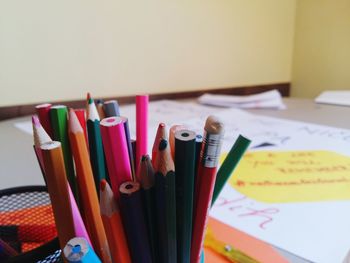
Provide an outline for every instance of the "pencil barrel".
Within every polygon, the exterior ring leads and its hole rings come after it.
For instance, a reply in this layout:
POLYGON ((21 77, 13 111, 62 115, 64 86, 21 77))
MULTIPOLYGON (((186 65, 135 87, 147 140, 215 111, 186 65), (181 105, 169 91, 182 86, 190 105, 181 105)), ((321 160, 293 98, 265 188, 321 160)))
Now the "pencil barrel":
POLYGON ((156 262, 156 258, 157 258, 156 254, 157 248, 156 246, 157 242, 157 231, 155 213, 156 212, 155 207, 155 190, 153 186, 152 188, 148 189, 142 189, 142 198, 144 201, 144 206, 146 222, 148 233, 151 252, 153 262, 156 262))
POLYGON ((195 175, 196 134, 192 131, 186 130, 182 130, 175 133, 175 160, 176 182, 176 209, 177 231, 177 256, 178 262, 185 263, 190 262, 191 240, 192 236, 193 204, 194 179, 195 175))
POLYGON ((99 189, 100 181, 107 178, 107 174, 104 154, 100 128, 99 121, 97 120, 93 121, 88 119, 87 123, 88 135, 89 145, 90 159, 94 177, 94 180, 97 192, 99 192, 99 189))
POLYGON ((119 190, 119 186, 124 182, 132 180, 132 174, 129 160, 129 156, 125 133, 123 121, 120 117, 111 117, 101 120, 100 125, 102 138, 104 151, 106 156, 107 167, 112 189, 115 196, 118 201, 120 193, 119 190))
POLYGON ((157 226, 158 224, 158 240, 159 262, 177 263, 177 251, 176 228, 176 204, 175 181, 175 171, 170 171, 165 175, 158 172, 155 174, 156 196, 157 226))
POLYGON ((61 144, 64 160, 65 167, 68 180, 74 195, 77 197, 77 186, 75 180, 75 175, 73 162, 68 135, 68 114, 67 107, 62 105, 60 105, 51 107, 50 111, 50 115, 54 138, 54 140, 62 142, 61 144))
POLYGON ((147 231, 143 209, 140 188, 139 182, 124 182, 120 187, 120 206, 122 214, 122 219, 126 234, 130 253, 133 263, 152 263, 151 253, 149 245, 147 231))
POLYGON ((222 189, 231 175, 244 154, 249 146, 251 141, 241 135, 239 135, 239 136, 232 147, 218 171, 214 189, 212 201, 212 205, 214 204, 220 193, 222 189))
POLYGON ((116 100, 110 100, 105 102, 104 103, 104 112, 106 117, 109 117, 120 116, 119 104, 118 103, 116 100))
POLYGON ((143 155, 147 154, 148 132, 148 95, 137 95, 136 98, 136 140, 137 138, 136 145, 137 143, 136 152, 136 174, 138 174, 139 167, 141 159, 143 155))
POLYGON ((68 186, 65 169, 63 155, 60 142, 53 141, 46 143, 41 146, 43 157, 48 190, 50 197, 60 243, 62 249, 68 241, 75 236, 75 230, 73 222, 73 218, 71 206, 69 198, 68 186))

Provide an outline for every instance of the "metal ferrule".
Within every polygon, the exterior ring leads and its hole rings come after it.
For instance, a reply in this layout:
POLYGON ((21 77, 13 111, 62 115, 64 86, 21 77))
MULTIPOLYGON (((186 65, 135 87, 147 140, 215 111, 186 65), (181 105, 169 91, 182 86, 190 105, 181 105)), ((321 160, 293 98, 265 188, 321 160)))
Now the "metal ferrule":
POLYGON ((202 164, 204 167, 213 168, 218 166, 219 159, 221 151, 222 140, 223 134, 208 134, 205 130, 204 132, 203 144, 202 148, 201 155, 202 164))

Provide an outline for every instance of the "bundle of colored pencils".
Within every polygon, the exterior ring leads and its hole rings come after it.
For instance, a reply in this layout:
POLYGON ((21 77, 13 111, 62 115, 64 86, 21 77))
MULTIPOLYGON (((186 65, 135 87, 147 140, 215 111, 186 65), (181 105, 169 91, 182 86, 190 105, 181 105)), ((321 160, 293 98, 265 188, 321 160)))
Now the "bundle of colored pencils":
POLYGON ((33 116, 34 147, 51 199, 60 245, 68 262, 157 262, 161 263, 182 262, 198 263, 202 255, 205 230, 210 207, 249 144, 249 140, 240 136, 217 173, 224 128, 222 122, 214 116, 209 116, 204 126, 204 135, 200 136, 183 126, 170 127, 169 139, 165 124, 160 122, 152 150, 152 159, 148 156, 147 145, 148 117, 148 95, 136 96, 136 147, 132 147, 129 129, 128 119, 121 116, 117 101, 95 102, 88 93, 86 106, 86 110, 68 110, 66 106, 46 104, 37 106, 37 116, 33 116))

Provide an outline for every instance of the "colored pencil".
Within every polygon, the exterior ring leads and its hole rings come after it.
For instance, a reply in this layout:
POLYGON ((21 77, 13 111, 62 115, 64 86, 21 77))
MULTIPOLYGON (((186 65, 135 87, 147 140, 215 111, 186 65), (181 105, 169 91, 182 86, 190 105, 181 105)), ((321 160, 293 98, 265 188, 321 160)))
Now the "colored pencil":
POLYGON ((81 237, 86 239, 90 246, 92 246, 92 243, 90 239, 89 235, 87 231, 80 212, 76 202, 75 198, 69 185, 68 183, 68 189, 69 195, 72 211, 73 220, 75 232, 77 237, 81 237))
POLYGON ((131 261, 129 251, 125 234, 122 222, 120 211, 115 199, 112 190, 108 184, 106 180, 102 179, 100 185, 100 211, 107 237, 113 261, 113 262, 117 262, 130 263, 131 261))
POLYGON ((135 161, 132 146, 131 142, 129 126, 128 122, 128 118, 121 116, 120 117, 123 121, 125 133, 125 136, 128 149, 128 153, 132 177, 134 181, 136 180, 135 167, 135 161))
POLYGON ((188 128, 184 125, 173 125, 169 130, 169 141, 172 159, 175 160, 175 133, 178 131, 183 130, 188 128))
POLYGON ((101 261, 98 257, 85 239, 80 237, 75 237, 68 241, 63 250, 63 253, 68 262, 73 263, 101 263, 101 261))
POLYGON ((4 241, 0 238, 0 260, 4 260, 18 255, 18 252, 13 248, 6 242, 4 241))
POLYGON ((136 98, 136 145, 137 143, 136 152, 136 174, 138 174, 140 164, 142 156, 146 154, 147 154, 148 150, 147 149, 148 139, 147 141, 148 135, 148 109, 149 99, 148 95, 137 95, 136 98))
POLYGON ((131 139, 132 152, 134 163, 134 168, 136 165, 135 161, 136 159, 136 141, 135 139, 131 139))
POLYGON ((176 205, 175 180, 174 163, 171 156, 169 144, 166 139, 161 139, 159 143, 155 164, 155 183, 157 220, 158 228, 158 240, 159 262, 166 262, 168 263, 177 262, 177 251, 176 228, 176 205))
MULTIPOLYGON (((33 137, 34 139, 34 147, 33 147, 36 154, 41 171, 44 173, 43 159, 40 147, 43 144, 52 141, 50 137, 46 131, 41 124, 41 123, 36 115, 33 115, 32 118, 33 137)), ((44 178, 45 182, 46 182, 45 176, 44 178)))
POLYGON ((71 143, 77 174, 77 179, 81 201, 87 223, 89 235, 95 250, 104 263, 112 262, 111 259, 107 238, 105 233, 102 220, 100 216, 96 211, 99 211, 99 204, 91 167, 87 147, 85 141, 83 130, 75 113, 71 108, 69 115, 69 135, 71 143))
POLYGON ((107 165, 109 177, 111 182, 111 186, 115 197, 119 201, 119 186, 124 182, 132 180, 132 177, 129 159, 128 149, 126 141, 124 126, 123 120, 119 117, 110 117, 102 120, 100 124, 103 146, 106 158, 107 165))
POLYGON ((52 105, 48 103, 44 103, 46 104, 41 104, 36 106, 35 109, 41 123, 47 133, 48 133, 50 137, 53 137, 53 132, 51 124, 50 115, 50 109, 52 105))
POLYGON ((87 91, 86 100, 85 108, 86 110, 86 115, 88 118, 89 114, 89 103, 91 98, 91 94, 88 92, 87 91))
POLYGON ((224 130, 222 122, 214 116, 209 116, 206 121, 204 129, 204 133, 200 161, 198 169, 197 181, 195 187, 195 192, 193 230, 191 246, 191 263, 198 263, 200 260, 201 252, 203 247, 203 243, 206 224, 214 188, 216 175, 217 166, 219 161, 221 147, 224 130))
POLYGON ((87 129, 86 124, 86 120, 87 116, 86 111, 85 109, 74 109, 74 113, 75 112, 80 124, 83 129, 84 133, 84 136, 86 140, 87 146, 88 144, 87 129))
POLYGON ((105 118, 106 116, 104 110, 104 103, 102 99, 97 99, 96 102, 96 106, 100 119, 101 120, 105 118))
POLYGON ((157 244, 156 239, 157 233, 156 226, 157 226, 156 222, 155 213, 156 213, 155 208, 155 188, 154 186, 155 182, 154 175, 154 171, 151 160, 149 155, 142 156, 139 173, 140 182, 142 189, 141 194, 142 192, 142 198, 144 202, 145 214, 147 227, 149 236, 149 240, 153 262, 157 261, 156 260, 156 253, 157 249, 156 244, 157 244))
POLYGON ((88 108, 87 112, 89 113, 87 123, 88 135, 89 145, 90 159, 92 167, 94 178, 96 189, 99 193, 100 181, 107 178, 107 173, 102 141, 100 127, 100 119, 96 107, 92 98, 90 97, 88 104, 88 108))
POLYGON ((105 117, 111 117, 120 116, 119 105, 117 101, 115 100, 109 100, 104 102, 104 107, 105 117))
POLYGON ((178 130, 175 134, 175 160, 176 182, 176 211, 177 233, 177 256, 178 262, 188 263, 190 260, 191 243, 192 233, 193 205, 194 180, 195 176, 195 159, 196 137, 196 133, 189 130, 178 130))
POLYGON ((140 188, 140 184, 136 182, 130 181, 124 183, 120 185, 120 206, 122 214, 123 223, 129 247, 131 258, 133 263, 151 263, 152 261, 151 253, 149 245, 149 242, 143 209, 140 188))
MULTIPOLYGON (((48 134, 46 132, 41 125, 39 119, 34 115, 32 118, 33 129, 34 141, 34 148, 38 158, 39 165, 41 169, 45 183, 46 181, 45 170, 43 161, 42 152, 40 146, 48 142, 52 141, 48 134)), ((91 242, 87 232, 75 199, 69 184, 68 183, 68 188, 69 196, 72 212, 76 236, 81 237, 85 237, 91 246, 91 242)))
POLYGON ((162 138, 167 138, 166 132, 165 125, 164 123, 160 123, 157 129, 156 135, 154 141, 154 143, 152 149, 152 162, 154 168, 155 166, 156 156, 158 151, 159 143, 162 138))
MULTIPOLYGON (((197 177, 198 171, 198 166, 200 158, 200 154, 203 140, 203 136, 199 134, 197 134, 196 137, 196 146, 195 163, 195 178, 197 177)), ((196 183, 196 178, 195 181, 196 183)))
POLYGON ((70 144, 68 136, 68 128, 67 130, 68 122, 68 114, 67 107, 63 105, 58 105, 56 106, 52 106, 50 110, 51 123, 53 128, 54 140, 62 142, 61 144, 64 160, 66 171, 67 177, 72 190, 74 195, 76 196, 77 190, 75 179, 75 175, 73 161, 71 153, 70 144))
POLYGON ((222 189, 231 175, 244 154, 249 146, 251 142, 250 140, 246 138, 241 135, 239 135, 239 136, 233 145, 221 166, 220 167, 217 173, 213 195, 212 201, 212 205, 213 205, 220 193, 222 189))
POLYGON ((63 249, 67 242, 76 235, 74 225, 71 204, 70 204, 67 180, 62 150, 60 142, 52 141, 41 145, 41 148, 43 156, 47 186, 51 202, 61 248, 63 249))

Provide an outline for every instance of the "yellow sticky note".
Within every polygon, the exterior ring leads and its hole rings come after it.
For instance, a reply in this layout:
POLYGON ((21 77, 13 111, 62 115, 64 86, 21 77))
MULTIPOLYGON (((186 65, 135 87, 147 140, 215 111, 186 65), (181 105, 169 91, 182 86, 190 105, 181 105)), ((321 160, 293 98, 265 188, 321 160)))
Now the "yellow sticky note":
POLYGON ((281 152, 263 151, 246 153, 233 175, 229 180, 230 185, 242 194, 259 201, 271 203, 305 202, 312 201, 343 200, 350 199, 350 158, 334 152, 326 151, 287 151, 281 152))

